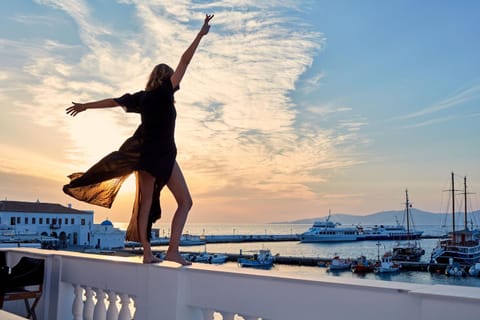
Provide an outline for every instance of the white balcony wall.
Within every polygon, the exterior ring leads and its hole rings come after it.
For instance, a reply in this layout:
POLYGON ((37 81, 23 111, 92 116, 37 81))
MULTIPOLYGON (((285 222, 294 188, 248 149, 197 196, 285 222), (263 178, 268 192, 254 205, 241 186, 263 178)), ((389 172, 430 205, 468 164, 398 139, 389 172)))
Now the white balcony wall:
MULTIPOLYGON (((198 264, 188 267, 180 267, 176 264, 167 262, 153 265, 143 265, 139 257, 130 258, 82 254, 62 251, 19 248, 8 249, 8 261, 11 266, 24 255, 46 259, 46 267, 44 293, 37 311, 39 319, 60 319, 124 320, 128 319, 145 320, 155 319, 182 320, 220 319, 252 319, 289 320, 318 319, 341 320, 345 319, 394 320, 425 320, 478 319, 480 312, 480 288, 438 285, 424 285, 384 281, 327 277, 313 279, 301 277, 274 275, 273 271, 234 269, 225 267, 198 264)), ((5 309, 24 315, 23 304, 5 302, 5 309)))

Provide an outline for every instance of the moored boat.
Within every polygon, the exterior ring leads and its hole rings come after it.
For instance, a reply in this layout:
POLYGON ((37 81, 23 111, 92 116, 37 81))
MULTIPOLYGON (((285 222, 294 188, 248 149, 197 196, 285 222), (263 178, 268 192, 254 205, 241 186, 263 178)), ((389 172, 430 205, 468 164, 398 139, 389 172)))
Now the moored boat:
POLYGON ((464 266, 461 265, 457 262, 451 262, 453 263, 449 264, 445 270, 445 275, 450 276, 460 277, 464 277, 468 275, 466 271, 464 266))
POLYGON ((189 261, 194 262, 206 263, 213 264, 220 264, 224 263, 228 259, 228 255, 218 254, 210 254, 205 251, 196 255, 192 255, 189 260, 189 261))
MULTIPOLYGON (((420 245, 416 239, 411 239, 410 236, 407 236, 407 242, 400 245, 400 243, 393 247, 392 252, 392 261, 419 261, 425 253, 425 249, 422 249, 420 245)), ((408 190, 405 190, 406 200, 405 204, 406 208, 405 216, 406 214, 407 231, 407 235, 411 235, 410 229, 410 225, 414 223, 412 219, 411 220, 410 209, 412 206, 409 201, 408 194, 408 190)))
POLYGON ((375 225, 373 226, 367 226, 363 227, 361 226, 357 227, 358 233, 357 240, 400 240, 415 239, 419 239, 423 233, 423 231, 409 231, 404 227, 400 225, 375 225))
POLYGON ((264 269, 268 269, 272 268, 274 260, 274 258, 271 254, 270 250, 268 249, 262 249, 260 250, 254 254, 252 258, 246 258, 242 257, 238 258, 238 263, 239 263, 241 267, 247 267, 264 269))
POLYGON ((350 259, 341 259, 339 256, 335 256, 332 260, 327 266, 327 272, 334 272, 339 271, 350 270, 353 261, 350 259))
POLYGON ((454 189, 454 174, 452 171, 451 179, 451 183, 452 201, 452 232, 450 232, 447 239, 441 240, 433 250, 431 256, 431 262, 441 264, 450 264, 450 260, 463 266, 470 266, 480 261, 480 241, 476 235, 476 232, 468 229, 467 204, 467 191, 466 176, 464 179, 464 190, 463 190, 465 210, 464 215, 464 229, 457 231, 456 229, 455 216, 455 192, 459 190, 454 189))
POLYGON ((392 252, 388 251, 386 252, 385 252, 378 266, 375 266, 374 271, 376 273, 392 273, 400 271, 401 265, 397 263, 392 260, 392 252))
POLYGON ((375 263, 369 260, 364 256, 363 255, 358 258, 354 264, 352 264, 351 271, 354 273, 369 273, 374 272, 375 264, 375 263))
POLYGON ((305 232, 300 235, 300 241, 303 243, 330 242, 357 241, 358 231, 356 227, 341 227, 341 224, 330 221, 331 214, 330 213, 325 221, 315 221, 313 225, 305 232))
POLYGON ((480 276, 480 262, 478 262, 471 266, 470 265, 469 271, 469 275, 475 277, 476 277, 480 276))

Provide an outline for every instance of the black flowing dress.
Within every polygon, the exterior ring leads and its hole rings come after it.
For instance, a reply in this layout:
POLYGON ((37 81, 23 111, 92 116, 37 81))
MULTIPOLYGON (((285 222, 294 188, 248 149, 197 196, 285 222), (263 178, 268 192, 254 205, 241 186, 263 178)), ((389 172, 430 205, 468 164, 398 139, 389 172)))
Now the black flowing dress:
MULTIPOLYGON (((173 88, 170 79, 163 82, 161 86, 153 90, 137 92, 133 94, 128 93, 114 100, 128 112, 141 113, 141 123, 132 137, 128 138, 121 146, 118 151, 114 151, 106 156, 84 173, 76 173, 69 175, 70 183, 63 187, 64 192, 78 200, 105 207, 110 208, 122 184, 131 173, 143 170, 155 177, 155 181, 151 208, 150 208, 147 234, 149 241, 152 224, 161 217, 160 198, 160 192, 170 178, 175 161, 177 152, 174 137, 176 114, 174 103, 174 93, 179 87, 173 88)), ((135 200, 129 225, 127 229, 127 240, 134 241, 140 241, 138 226, 138 212, 142 193, 139 187, 137 178, 137 184, 135 200)))

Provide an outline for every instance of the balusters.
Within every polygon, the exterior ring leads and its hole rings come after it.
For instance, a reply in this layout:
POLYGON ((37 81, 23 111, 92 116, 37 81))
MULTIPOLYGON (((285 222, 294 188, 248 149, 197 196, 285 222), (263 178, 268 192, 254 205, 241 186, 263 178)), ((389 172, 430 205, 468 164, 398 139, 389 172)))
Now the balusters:
POLYGON ((86 320, 93 320, 94 314, 94 309, 95 305, 93 297, 94 290, 90 287, 85 287, 85 300, 83 308, 83 319, 86 320))
POLYGON ((106 312, 105 299, 106 295, 104 291, 101 289, 97 288, 96 293, 96 298, 97 302, 94 309, 94 320, 106 320, 106 312))
POLYGON ((82 316, 83 302, 82 294, 83 292, 82 288, 78 285, 75 284, 73 285, 74 289, 74 299, 72 307, 73 320, 83 320, 82 316))
POLYGON ((114 291, 110 290, 108 293, 108 297, 109 305, 107 312, 107 320, 117 320, 118 318, 117 300, 118 300, 117 295, 114 291))
POLYGON ((121 309, 118 318, 118 320, 132 320, 132 318, 129 307, 130 303, 130 298, 128 294, 123 293, 120 296, 121 309))
POLYGON ((107 295, 102 289, 74 284, 74 299, 72 307, 73 320, 133 320, 130 307, 131 299, 129 295, 125 293, 119 294, 112 290, 109 290, 107 295), (117 304, 118 298, 120 298, 120 312, 117 304), (108 311, 105 301, 108 297, 108 311), (85 301, 83 298, 83 293, 85 297, 85 301))

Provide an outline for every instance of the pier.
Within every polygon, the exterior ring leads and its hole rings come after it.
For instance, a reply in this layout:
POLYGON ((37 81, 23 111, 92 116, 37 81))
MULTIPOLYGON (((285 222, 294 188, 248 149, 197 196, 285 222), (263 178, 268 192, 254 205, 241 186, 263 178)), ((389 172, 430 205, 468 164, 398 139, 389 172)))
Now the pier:
MULTIPOLYGON (((294 241, 300 241, 300 234, 247 234, 225 235, 196 235, 186 234, 182 236, 181 242, 180 246, 199 245, 214 243, 237 243, 260 242, 271 242, 294 241)), ((169 237, 153 237, 151 241, 151 246, 160 246, 169 244, 169 237)), ((425 235, 420 238, 423 239, 440 239, 445 238, 445 235, 425 235)), ((125 242, 125 247, 141 247, 140 242, 125 242)), ((383 239, 380 241, 395 241, 399 239, 383 239)), ((360 239, 362 238, 353 241, 366 241, 366 239, 360 239)))
MULTIPOLYGON (((277 253, 274 257, 274 263, 279 264, 295 266, 326 267, 332 260, 332 258, 322 257, 289 256, 282 256, 277 253)), ((435 263, 407 261, 401 261, 401 271, 416 271, 438 273, 443 273, 448 265, 435 263)), ((219 254, 226 255, 229 262, 237 262, 240 257, 247 258, 253 258, 254 254, 244 253, 245 252, 239 253, 213 252, 208 252, 211 254, 219 254)), ((138 248, 132 248, 130 249, 124 249, 116 251, 118 255, 142 255, 142 249, 138 248)), ((200 254, 199 252, 189 251, 182 251, 181 254, 194 255, 200 254)), ((159 253, 162 251, 154 251, 155 253, 159 253)))

